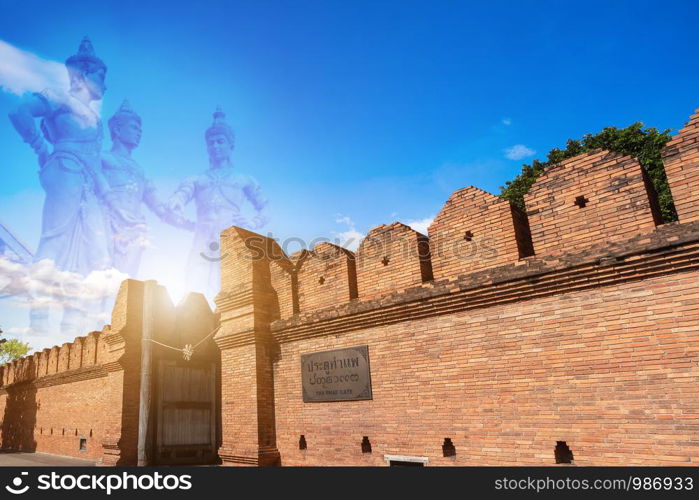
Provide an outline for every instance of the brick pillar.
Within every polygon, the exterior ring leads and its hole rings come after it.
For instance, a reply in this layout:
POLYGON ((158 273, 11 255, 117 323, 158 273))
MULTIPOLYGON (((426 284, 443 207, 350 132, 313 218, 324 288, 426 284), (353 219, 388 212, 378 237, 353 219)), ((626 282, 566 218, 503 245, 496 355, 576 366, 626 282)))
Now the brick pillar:
POLYGON ((106 422, 101 465, 135 465, 138 430, 140 358, 140 335, 142 324, 143 283, 135 280, 126 280, 121 285, 112 314, 112 326, 101 334, 98 344, 96 363, 103 365, 108 374, 108 410, 104 416, 106 422))
POLYGON ((280 465, 280 458, 276 443, 274 403, 274 388, 272 366, 278 348, 271 335, 269 326, 272 321, 279 318, 279 303, 271 284, 270 263, 275 258, 282 258, 283 252, 273 240, 233 226, 222 233, 221 291, 216 300, 222 326, 214 339, 221 350, 222 443, 218 453, 224 465, 280 465))

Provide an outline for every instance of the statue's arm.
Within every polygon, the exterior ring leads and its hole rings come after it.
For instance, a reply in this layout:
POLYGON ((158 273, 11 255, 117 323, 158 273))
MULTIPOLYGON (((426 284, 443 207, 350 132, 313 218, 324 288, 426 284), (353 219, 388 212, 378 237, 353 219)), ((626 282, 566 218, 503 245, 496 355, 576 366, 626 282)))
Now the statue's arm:
POLYGON ((157 216, 162 220, 166 212, 165 203, 160 200, 157 191, 157 189, 154 184, 149 178, 145 182, 143 200, 147 207, 157 216))
POLYGON ((256 211, 257 215, 253 219, 253 229, 262 228, 269 220, 269 204, 268 200, 263 194, 259 184, 254 179, 250 178, 243 190, 248 200, 256 211))
POLYGON ((166 204, 160 200, 157 189, 152 181, 148 179, 145 184, 143 200, 148 208, 162 221, 179 228, 187 230, 194 231, 195 227, 195 223, 184 216, 180 211, 170 210, 166 204))
POLYGON ((26 98, 13 110, 8 115, 11 122, 16 130, 26 143, 30 145, 37 155, 41 166, 49 155, 49 149, 46 142, 36 127, 35 118, 45 116, 51 112, 51 105, 45 97, 40 94, 33 94, 26 98))
POLYGON ((180 184, 171 197, 167 200, 166 206, 169 211, 178 212, 192 200, 196 191, 196 179, 191 177, 186 179, 180 184))
POLYGON ((104 173, 104 165, 110 163, 109 158, 104 154, 100 158, 101 168, 95 169, 88 167, 87 171, 93 179, 95 186, 95 191, 97 195, 105 199, 111 205, 116 203, 115 197, 117 196, 113 191, 110 186, 106 176, 104 173))

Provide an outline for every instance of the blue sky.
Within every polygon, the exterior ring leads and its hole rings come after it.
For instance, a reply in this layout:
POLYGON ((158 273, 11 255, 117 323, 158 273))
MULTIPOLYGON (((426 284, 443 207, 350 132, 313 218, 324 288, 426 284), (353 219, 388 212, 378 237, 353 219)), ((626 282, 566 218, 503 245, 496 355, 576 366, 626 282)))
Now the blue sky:
MULTIPOLYGON (((434 216, 452 191, 471 184, 497 194, 500 185, 517 174, 523 162, 539 157, 567 140, 609 125, 625 126, 637 120, 658 128, 679 128, 699 105, 699 67, 696 63, 697 2, 610 2, 268 1, 145 2, 141 0, 49 2, 0 0, 0 40, 43 58, 61 62, 75 52, 82 36, 88 34, 108 69, 103 114, 108 118, 126 97, 143 118, 143 140, 134 155, 167 197, 181 179, 208 168, 203 133, 217 104, 221 104, 238 136, 234 158, 235 168, 256 178, 271 201, 272 219, 267 229, 279 237, 332 237, 354 228, 359 234, 380 223, 420 221, 434 216), (525 158, 509 159, 507 151, 515 145, 525 158)), ((38 240, 42 197, 34 157, 4 117, 18 103, 18 96, 0 91, 0 217, 35 249, 38 240)), ((191 235, 160 226, 151 218, 156 246, 144 257, 142 278, 162 278, 164 260, 183 267, 191 235)), ((14 324, 23 320, 0 302, 0 312, 14 324)))

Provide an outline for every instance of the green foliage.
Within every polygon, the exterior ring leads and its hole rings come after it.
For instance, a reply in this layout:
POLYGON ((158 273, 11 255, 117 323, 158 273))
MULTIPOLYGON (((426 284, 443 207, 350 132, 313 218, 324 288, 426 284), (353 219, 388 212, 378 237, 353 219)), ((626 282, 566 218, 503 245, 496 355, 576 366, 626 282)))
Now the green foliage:
POLYGON ((0 345, 0 364, 9 363, 27 354, 31 349, 30 345, 26 342, 23 342, 17 339, 4 340, 0 345))
POLYGON ((637 122, 626 128, 607 127, 597 134, 587 134, 578 140, 568 139, 565 150, 554 148, 548 153, 546 161, 535 160, 530 164, 523 165, 521 174, 511 181, 507 181, 505 186, 501 186, 501 197, 509 200, 520 208, 524 208, 524 197, 535 181, 547 168, 564 160, 595 149, 603 149, 636 157, 647 173, 657 193, 663 222, 677 221, 677 216, 661 158, 661 152, 670 138, 670 128, 661 132, 654 128, 644 128, 643 123, 637 122))

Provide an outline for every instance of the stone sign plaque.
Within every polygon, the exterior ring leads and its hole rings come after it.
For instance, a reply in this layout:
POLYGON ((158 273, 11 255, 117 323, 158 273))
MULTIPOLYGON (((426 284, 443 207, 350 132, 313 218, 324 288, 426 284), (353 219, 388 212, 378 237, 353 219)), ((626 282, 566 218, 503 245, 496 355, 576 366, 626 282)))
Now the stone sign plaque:
POLYGON ((372 399, 368 346, 360 346, 328 351, 307 354, 301 355, 303 402, 348 401, 372 399))

